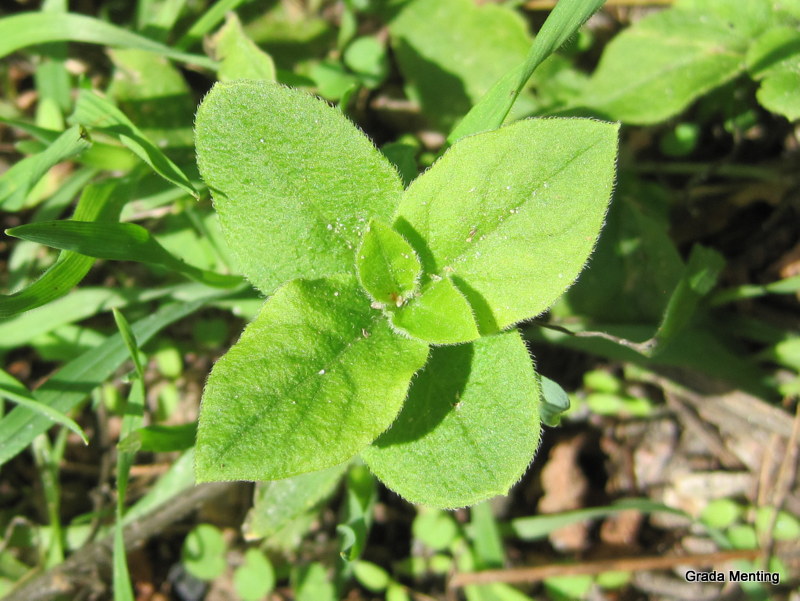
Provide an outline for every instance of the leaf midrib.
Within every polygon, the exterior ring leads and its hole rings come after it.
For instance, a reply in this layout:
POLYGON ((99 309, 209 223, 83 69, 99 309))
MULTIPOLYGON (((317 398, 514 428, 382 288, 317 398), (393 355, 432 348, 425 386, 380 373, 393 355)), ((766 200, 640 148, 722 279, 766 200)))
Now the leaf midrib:
MULTIPOLYGON (((224 446, 214 454, 214 462, 223 457, 240 441, 242 434, 267 417, 264 413, 256 413, 240 422, 235 432, 224 446)), ((326 367, 309 369, 307 373, 289 384, 284 389, 275 392, 274 399, 290 399, 294 392, 301 388, 315 376, 319 375, 320 369, 324 369, 326 374, 330 373, 326 367)), ((348 341, 343 343, 326 365, 336 364, 352 345, 360 339, 357 333, 356 336, 348 341)), ((293 422, 293 426, 304 420, 313 403, 298 404, 299 414, 298 418, 293 422)), ((367 327, 375 324, 382 315, 378 313, 365 322, 367 327)), ((294 438, 293 432, 298 432, 294 427, 288 430, 290 438, 294 438)), ((288 474, 280 477, 287 477, 292 474, 288 474)))
MULTIPOLYGON (((573 162, 603 143, 602 137, 597 137, 591 144, 579 150, 569 159, 545 177, 541 178, 541 183, 532 189, 522 201, 510 207, 504 207, 499 219, 490 229, 481 232, 481 236, 474 243, 470 241, 469 246, 464 246, 456 255, 447 258, 447 265, 442 266, 435 274, 440 277, 445 277, 445 267, 455 269, 455 265, 459 263, 463 264, 468 260, 469 256, 482 248, 482 245, 499 231, 505 223, 512 219, 521 218, 521 209, 530 203, 535 193, 545 189, 544 184, 555 178, 570 166, 573 162)), ((510 155, 514 149, 510 148, 503 154, 503 157, 510 155)), ((427 221, 430 229, 430 209, 428 209, 427 221)), ((444 258, 433 256, 437 261, 444 258)), ((499 158, 498 163, 502 161, 499 158)))
MULTIPOLYGON (((697 44, 689 44, 702 51, 691 55, 685 60, 672 63, 665 67, 651 72, 648 76, 637 80, 626 86, 615 87, 616 93, 604 97, 600 96, 599 105, 609 105, 635 90, 645 87, 658 78, 705 59, 715 56, 728 56, 734 58, 738 58, 742 61, 737 71, 744 70, 744 55, 728 48, 717 45, 701 46, 697 44)), ((710 86, 706 85, 697 87, 698 94, 700 94, 710 86)), ((593 104, 590 100, 589 104, 593 104)))

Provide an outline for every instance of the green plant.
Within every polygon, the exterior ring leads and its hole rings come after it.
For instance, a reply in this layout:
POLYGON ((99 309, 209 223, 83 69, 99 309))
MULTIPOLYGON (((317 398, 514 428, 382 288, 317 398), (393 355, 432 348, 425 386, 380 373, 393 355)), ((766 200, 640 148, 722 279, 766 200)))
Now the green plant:
MULTIPOLYGON (((800 82, 800 5, 794 0, 748 0, 741 2, 725 0, 677 0, 672 8, 650 15, 624 31, 608 45, 598 66, 577 102, 609 118, 637 124, 652 124, 677 115, 697 98, 745 74, 760 85, 755 97, 764 108, 792 120, 800 119, 800 98, 796 92, 800 82)), ((719 109, 730 104, 730 100, 718 99, 719 109)))
POLYGON ((337 465, 359 454, 382 481, 409 500, 442 507, 464 506, 508 490, 529 464, 539 440, 539 386, 526 349, 513 325, 545 311, 578 276, 599 235, 613 183, 618 126, 591 120, 526 120, 457 141, 433 166, 404 189, 395 169, 339 112, 307 94, 267 82, 245 81, 216 85, 197 110, 196 141, 200 171, 213 194, 226 238, 241 272, 269 298, 240 339, 212 370, 204 394, 197 443, 197 476, 200 481, 231 479, 272 480, 337 465))

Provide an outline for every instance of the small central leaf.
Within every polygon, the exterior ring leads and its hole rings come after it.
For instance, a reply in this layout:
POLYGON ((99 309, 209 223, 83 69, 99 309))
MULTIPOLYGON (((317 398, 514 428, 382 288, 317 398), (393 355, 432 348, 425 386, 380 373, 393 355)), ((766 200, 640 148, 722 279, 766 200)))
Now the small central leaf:
POLYGON ((402 236, 380 221, 373 220, 364 234, 361 245, 356 255, 356 267, 361 284, 370 296, 377 302, 394 306, 399 306, 416 291, 421 271, 421 264, 414 250, 402 236))
POLYGON ((448 277, 430 282, 422 291, 421 294, 391 316, 393 324, 413 337, 434 344, 456 344, 476 340, 480 335, 470 306, 467 300, 448 277))
POLYGON ((198 481, 223 480, 274 480, 339 464, 360 451, 391 424, 405 399, 411 377, 427 361, 428 345, 394 333, 382 313, 373 309, 354 276, 337 276, 318 280, 295 280, 277 290, 246 329, 239 341, 215 364, 204 392, 198 432, 196 470, 198 481))

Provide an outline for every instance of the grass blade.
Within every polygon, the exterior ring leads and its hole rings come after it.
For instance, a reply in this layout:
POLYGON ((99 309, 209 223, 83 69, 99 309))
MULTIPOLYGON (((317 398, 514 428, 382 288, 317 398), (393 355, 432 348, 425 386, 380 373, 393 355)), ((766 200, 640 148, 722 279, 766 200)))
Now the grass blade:
POLYGON ((106 223, 75 221, 50 221, 24 225, 6 230, 8 235, 97 258, 121 261, 131 261, 155 264, 169 268, 210 286, 230 288, 242 284, 242 277, 219 274, 188 265, 171 254, 159 244, 149 231, 138 225, 130 223, 106 223))
MULTIPOLYGON (((113 553, 113 581, 114 601, 133 601, 134 597, 127 563, 123 533, 123 516, 129 475, 136 451, 119 450, 118 454, 117 467, 117 498, 113 553)), ((144 406, 144 372, 135 335, 128 321, 116 307, 113 313, 118 330, 136 370, 136 375, 133 380, 119 438, 124 439, 141 426, 144 406)))
POLYGON ((161 176, 196 198, 198 194, 188 178, 178 166, 170 159, 131 122, 126 115, 110 102, 91 91, 83 89, 79 94, 75 112, 72 119, 90 129, 101 131, 116 138, 156 171, 161 176))
POLYGON ((560 0, 550 14, 534 40, 525 63, 503 76, 469 112, 448 137, 448 143, 452 144, 462 137, 498 128, 502 125, 517 98, 538 66, 570 38, 590 16, 600 9, 605 0, 560 0))
POLYGON ((502 542, 497 523, 489 502, 483 502, 471 508, 470 535, 478 569, 485 569, 502 567, 506 560, 502 542))
POLYGON ((134 288, 116 289, 89 287, 76 290, 70 294, 47 305, 14 316, 0 322, 0 349, 8 349, 27 344, 38 337, 65 325, 74 323, 114 308, 150 302, 168 296, 177 301, 183 294, 200 289, 206 291, 205 287, 195 283, 186 283, 177 285, 151 289, 134 288))
POLYGON ((20 406, 25 407, 41 415, 54 422, 64 426, 79 436, 86 445, 88 445, 88 440, 84 432, 76 422, 66 415, 36 400, 22 383, 6 372, 0 369, 0 396, 9 400, 20 406))
MULTIPOLYGON (((62 252, 57 260, 39 279, 20 291, 6 295, 0 295, 0 320, 43 305, 65 295, 82 280, 94 262, 92 258, 69 252, 62 252)), ((127 188, 132 183, 129 179, 107 181, 100 184, 88 186, 84 191, 76 209, 74 217, 80 220, 118 220, 121 204, 127 200, 127 188)))
POLYGON ((197 422, 193 422, 185 424, 172 426, 166 425, 153 425, 141 428, 131 433, 118 444, 118 449, 122 451, 169 452, 186 450, 194 446, 197 429, 197 422))
MULTIPOLYGON (((96 170, 88 168, 83 168, 76 171, 60 184, 59 188, 53 195, 38 206, 29 222, 34 222, 55 219, 59 217, 97 174, 96 170)), ((37 259, 37 255, 41 250, 38 245, 22 241, 15 244, 8 260, 8 269, 7 290, 18 290, 28 282, 35 272, 34 267, 37 259)), ((0 346, 5 342, 0 335, 0 346)))
POLYGON ((43 152, 23 159, 10 168, 0 179, 0 205, 4 210, 15 211, 23 207, 27 196, 33 186, 55 165, 87 149, 91 144, 85 131, 80 126, 73 126, 57 137, 43 152))
POLYGON ((118 48, 133 48, 150 51, 181 62, 192 63, 215 71, 217 63, 204 56, 185 53, 95 18, 77 14, 60 14, 49 12, 29 12, 6 17, 0 20, 0 58, 27 47, 50 42, 66 41, 90 43, 118 48))
POLYGON ((587 520, 599 518, 634 509, 643 513, 663 512, 685 517, 689 517, 684 511, 647 499, 625 499, 608 506, 588 508, 548 515, 542 515, 513 519, 510 523, 511 530, 517 538, 527 541, 542 539, 546 537, 552 532, 562 527, 587 520))

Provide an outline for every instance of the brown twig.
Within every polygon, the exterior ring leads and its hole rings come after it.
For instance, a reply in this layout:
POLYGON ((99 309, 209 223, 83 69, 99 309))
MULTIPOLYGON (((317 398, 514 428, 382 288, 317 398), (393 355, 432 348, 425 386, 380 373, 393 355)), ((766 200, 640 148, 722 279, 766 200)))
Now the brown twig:
POLYGON ((763 555, 762 549, 746 550, 722 551, 714 553, 682 556, 658 557, 628 557, 613 559, 589 561, 577 564, 552 564, 540 566, 502 570, 489 570, 480 572, 456 574, 449 582, 449 587, 455 588, 464 586, 497 583, 519 584, 537 582, 547 578, 559 576, 570 576, 586 574, 597 574, 609 571, 638 571, 667 569, 683 565, 705 566, 716 565, 735 560, 754 560, 763 555))
MULTIPOLYGON (((110 573, 112 562, 113 534, 102 540, 83 547, 62 563, 49 570, 21 583, 5 597, 3 601, 47 601, 56 597, 66 596, 74 599, 83 587, 91 586, 96 588, 102 576, 107 577, 110 573)), ((151 537, 160 533, 168 526, 181 519, 204 503, 214 498, 227 494, 236 483, 215 483, 199 485, 169 500, 144 517, 125 528, 124 535, 126 549, 131 549, 140 545, 151 537)))
POLYGON ((651 353, 655 345, 655 339, 652 338, 642 342, 636 342, 601 331, 573 331, 565 327, 551 323, 537 320, 531 320, 532 324, 578 338, 601 338, 631 349, 639 353, 647 356, 651 353))
POLYGON ((682 422, 702 440, 718 459, 723 466, 729 469, 740 470, 745 467, 738 457, 726 447, 718 433, 714 431, 712 427, 689 408, 680 396, 667 385, 662 388, 667 403, 681 418, 682 422))
POLYGON ((774 508, 765 539, 762 545, 765 550, 765 566, 774 552, 775 544, 773 533, 778 516, 778 512, 784 505, 797 476, 797 461, 800 454, 800 402, 797 402, 791 437, 788 441, 786 451, 780 467, 774 490, 772 504, 774 508))

